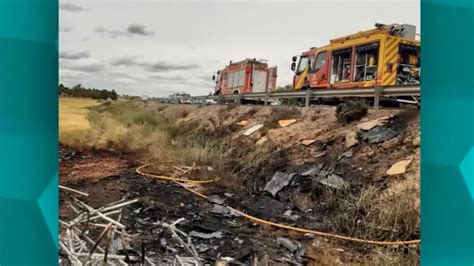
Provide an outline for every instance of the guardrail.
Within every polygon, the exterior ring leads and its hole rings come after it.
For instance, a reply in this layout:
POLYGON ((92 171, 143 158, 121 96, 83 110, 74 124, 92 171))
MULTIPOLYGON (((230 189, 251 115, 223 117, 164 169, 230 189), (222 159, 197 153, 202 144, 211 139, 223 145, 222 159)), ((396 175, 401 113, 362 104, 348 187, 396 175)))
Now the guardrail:
POLYGON ((309 103, 312 98, 352 97, 374 97, 374 108, 378 110, 380 97, 407 96, 414 96, 412 97, 420 96, 420 85, 415 86, 404 86, 382 87, 359 88, 341 89, 313 89, 301 91, 268 92, 225 95, 194 96, 193 95, 192 99, 212 99, 221 101, 228 100, 235 100, 250 99, 258 99, 263 100, 266 106, 270 99, 284 99, 305 98, 305 106, 308 107, 309 103))

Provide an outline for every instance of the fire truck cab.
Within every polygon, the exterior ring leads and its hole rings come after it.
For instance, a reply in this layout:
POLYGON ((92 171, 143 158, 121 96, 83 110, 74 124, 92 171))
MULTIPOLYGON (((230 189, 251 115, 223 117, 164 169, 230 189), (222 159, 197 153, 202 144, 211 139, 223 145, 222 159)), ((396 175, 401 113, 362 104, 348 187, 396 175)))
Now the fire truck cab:
POLYGON ((232 60, 224 69, 217 71, 217 75, 212 76, 215 83, 215 94, 218 95, 241 94, 256 92, 267 92, 276 90, 277 67, 269 67, 265 60, 246 59, 241 61, 233 63, 232 60))
POLYGON ((302 53, 297 64, 298 56, 293 57, 291 69, 295 72, 293 80, 293 90, 305 89, 371 87, 380 86, 386 86, 420 84, 420 42, 415 39, 416 33, 416 27, 412 25, 390 24, 392 25, 376 24, 376 28, 330 40, 330 44, 319 48, 314 47, 302 53))

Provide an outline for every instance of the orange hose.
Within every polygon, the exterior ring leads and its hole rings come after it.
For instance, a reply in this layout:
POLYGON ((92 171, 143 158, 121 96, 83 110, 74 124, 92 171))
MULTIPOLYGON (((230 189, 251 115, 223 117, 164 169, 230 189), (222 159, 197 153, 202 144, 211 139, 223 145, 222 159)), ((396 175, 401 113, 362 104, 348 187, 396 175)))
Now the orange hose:
MULTIPOLYGON (((323 237, 331 238, 359 243, 390 246, 395 245, 403 245, 418 244, 421 242, 420 239, 413 240, 399 241, 384 241, 368 240, 346 236, 324 232, 313 230, 295 227, 283 224, 273 222, 249 215, 241 211, 236 209, 229 206, 225 206, 234 212, 237 213, 247 219, 256 223, 270 225, 276 227, 285 229, 301 233, 307 233, 317 235, 323 237)), ((149 165, 144 165, 136 169, 136 172, 141 175, 163 180, 171 181, 177 184, 196 195, 202 198, 207 200, 209 198, 207 196, 188 187, 182 183, 197 184, 204 184, 213 182, 216 180, 209 180, 205 181, 185 179, 160 175, 156 175, 145 173, 140 170, 151 164, 147 164, 149 165)))

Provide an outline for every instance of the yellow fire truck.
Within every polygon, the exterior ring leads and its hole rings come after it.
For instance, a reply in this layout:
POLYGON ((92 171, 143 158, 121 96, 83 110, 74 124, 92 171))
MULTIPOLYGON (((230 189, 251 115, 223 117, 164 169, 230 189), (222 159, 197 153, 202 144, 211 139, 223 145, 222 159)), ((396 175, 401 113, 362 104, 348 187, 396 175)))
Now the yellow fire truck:
POLYGON ((407 85, 420 84, 420 41, 416 40, 416 27, 412 25, 390 24, 392 25, 376 24, 374 29, 364 31, 330 40, 330 44, 318 48, 314 47, 302 53, 297 64, 298 56, 293 57, 292 69, 295 73, 293 80, 293 86, 294 90, 310 89, 350 88, 384 86, 407 85))

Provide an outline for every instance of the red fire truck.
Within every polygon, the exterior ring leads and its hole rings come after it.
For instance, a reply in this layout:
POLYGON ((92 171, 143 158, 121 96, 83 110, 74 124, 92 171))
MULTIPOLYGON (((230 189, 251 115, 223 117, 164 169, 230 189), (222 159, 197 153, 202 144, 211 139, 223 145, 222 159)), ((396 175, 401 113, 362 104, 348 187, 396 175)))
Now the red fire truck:
POLYGON ((246 59, 235 63, 231 61, 224 69, 217 71, 217 75, 213 75, 213 80, 216 82, 215 93, 217 95, 242 94, 256 92, 268 92, 276 90, 277 67, 269 67, 265 60, 246 59))

